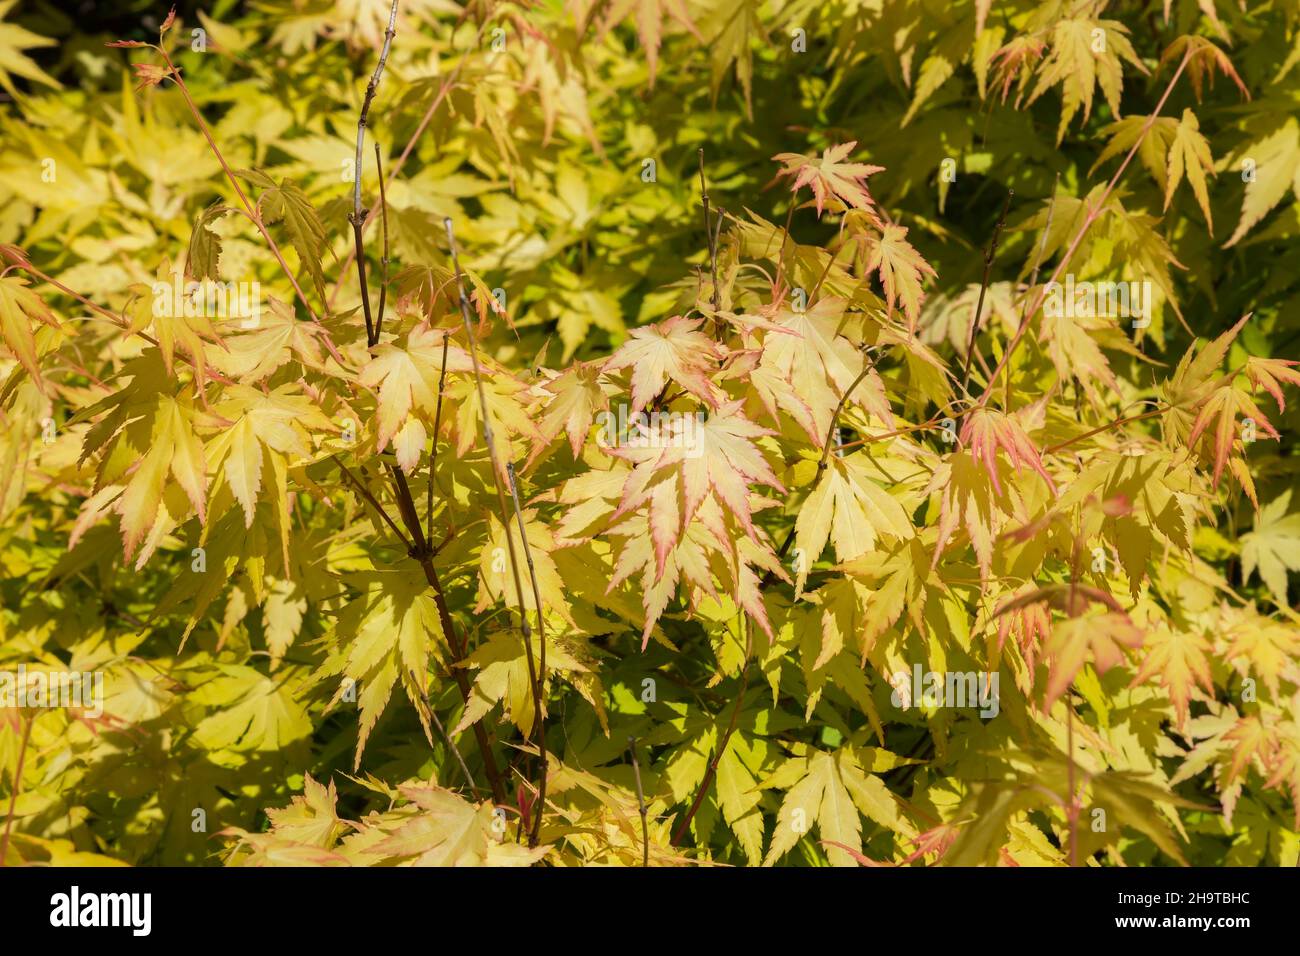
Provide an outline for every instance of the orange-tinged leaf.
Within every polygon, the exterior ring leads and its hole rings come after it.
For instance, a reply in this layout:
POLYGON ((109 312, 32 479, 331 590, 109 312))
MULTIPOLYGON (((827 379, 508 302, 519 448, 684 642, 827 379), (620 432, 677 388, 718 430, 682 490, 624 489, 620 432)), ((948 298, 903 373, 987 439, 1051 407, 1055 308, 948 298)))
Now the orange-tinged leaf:
POLYGON ((1045 655, 1050 664, 1044 702, 1044 709, 1049 711, 1052 705, 1070 686, 1079 670, 1089 658, 1098 673, 1102 674, 1125 660, 1124 648, 1134 649, 1142 645, 1144 634, 1124 613, 1109 610, 1066 619, 1055 624, 1052 635, 1045 648, 1045 655))
POLYGON ((857 140, 827 147, 820 159, 811 155, 795 153, 781 153, 773 157, 774 161, 783 163, 784 167, 775 177, 793 176, 792 192, 797 193, 803 186, 810 186, 814 196, 818 217, 822 214, 827 199, 836 198, 851 208, 874 212, 874 202, 867 189, 866 180, 871 175, 883 171, 884 167, 866 164, 843 162, 857 146, 857 140))
POLYGON ((864 277, 876 272, 883 286, 887 303, 892 307, 899 302, 912 323, 917 319, 924 296, 921 288, 924 276, 936 277, 936 272, 906 240, 907 228, 891 224, 884 227, 878 239, 860 237, 860 248, 867 250, 864 263, 861 267, 864 277))
POLYGON ((37 358, 35 340, 29 324, 29 320, 41 321, 56 329, 60 327, 58 322, 43 301, 27 285, 27 280, 22 276, 0 276, 0 334, 15 356, 36 382, 41 383, 41 378, 37 358))
POLYGON ((1016 418, 982 405, 967 415, 959 435, 961 442, 967 446, 975 459, 982 462, 995 491, 1000 495, 1002 491, 996 464, 998 451, 1005 454, 1013 468, 1028 467, 1038 473, 1046 482, 1050 490, 1055 493, 1056 487, 1043 465, 1038 451, 1016 418))
POLYGON ((1213 694, 1213 683, 1207 654, 1211 649, 1202 635, 1194 631, 1176 631, 1164 625, 1149 634, 1145 644, 1142 663, 1132 682, 1133 687, 1157 674, 1169 694, 1179 725, 1185 725, 1188 715, 1192 684, 1198 684, 1209 693, 1213 694))
POLYGON ((662 392, 670 379, 714 408, 719 403, 718 391, 708 378, 720 356, 712 339, 698 330, 704 319, 692 320, 684 316, 674 316, 663 322, 631 330, 628 339, 604 364, 603 370, 609 372, 632 367, 632 414, 638 413, 662 392))

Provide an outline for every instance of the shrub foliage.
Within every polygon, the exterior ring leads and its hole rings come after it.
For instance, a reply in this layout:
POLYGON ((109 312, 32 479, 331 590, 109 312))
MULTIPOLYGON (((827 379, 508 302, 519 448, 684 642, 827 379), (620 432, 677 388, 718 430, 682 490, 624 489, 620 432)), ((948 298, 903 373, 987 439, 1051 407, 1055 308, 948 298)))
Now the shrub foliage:
POLYGON ((0 813, 0 863, 972 865, 1296 864, 1300 848, 1300 629, 1287 595, 1300 555, 1295 453, 1300 225, 1300 6, 1293 0, 709 0, 266 2, 141 15, 103 34, 44 5, 0 4, 0 331, 0 813), (58 673, 102 679, 102 695, 53 707, 58 673))

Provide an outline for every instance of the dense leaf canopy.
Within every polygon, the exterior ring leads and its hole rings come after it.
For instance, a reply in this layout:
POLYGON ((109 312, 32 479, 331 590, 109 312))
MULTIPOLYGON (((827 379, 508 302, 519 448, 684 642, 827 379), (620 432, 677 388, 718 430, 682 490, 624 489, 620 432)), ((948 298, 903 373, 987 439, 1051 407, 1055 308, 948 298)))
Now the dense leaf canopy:
POLYGON ((74 19, 53 3, 0 0, 0 806, 0 864, 599 865, 1297 865, 1300 854, 1300 620, 1291 601, 1300 564, 1300 414, 1300 3, 1295 0, 469 0, 221 1, 175 11, 133 0, 104 20, 74 19), (70 672, 81 696, 56 699, 70 672))

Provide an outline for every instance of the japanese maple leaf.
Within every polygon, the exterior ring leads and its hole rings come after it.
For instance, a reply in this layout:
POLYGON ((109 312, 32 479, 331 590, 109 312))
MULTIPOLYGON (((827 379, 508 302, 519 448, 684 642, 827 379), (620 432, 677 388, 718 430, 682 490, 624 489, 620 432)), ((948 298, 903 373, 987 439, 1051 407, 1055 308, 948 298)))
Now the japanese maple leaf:
POLYGON ((1285 411, 1285 401, 1281 385, 1285 383, 1300 386, 1300 372, 1293 367, 1300 365, 1296 360, 1262 358, 1251 356, 1247 360, 1243 370, 1249 381, 1257 388, 1262 388, 1274 397, 1280 411, 1285 411))
POLYGON ((1114 116, 1119 117, 1122 85, 1122 59, 1144 74, 1149 73, 1127 38, 1128 29, 1116 20, 1095 20, 1084 18, 1062 18, 1053 25, 1050 54, 1039 66, 1037 81, 1026 105, 1031 105, 1051 87, 1060 84, 1062 100, 1057 142, 1061 141, 1070 121, 1082 106, 1084 121, 1090 116, 1095 86, 1099 86, 1114 116), (1099 52, 1097 48, 1098 30, 1104 41, 1099 52))
POLYGON ((1175 631, 1168 627, 1162 626, 1154 631, 1146 641, 1144 659, 1130 686, 1135 686, 1155 675, 1159 675, 1161 684, 1165 687, 1175 712, 1179 726, 1184 726, 1188 717, 1190 696, 1193 683, 1197 684, 1213 695, 1213 683, 1207 654, 1210 649, 1204 637, 1195 631, 1175 631))
MULTIPOLYGON (((1185 33, 1173 41, 1162 54, 1158 65, 1161 69, 1168 64, 1180 62, 1190 49, 1190 54, 1186 67, 1197 101, 1201 101, 1206 78, 1210 80, 1209 85, 1212 89, 1216 70, 1233 81, 1244 98, 1250 99, 1250 93, 1227 55, 1211 41, 1204 37, 1185 33)), ((1200 0, 1203 9, 1207 0, 1200 0)))
POLYGON ((829 537, 833 543, 837 559, 842 562, 854 559, 873 549, 880 535, 900 539, 913 535, 913 527, 902 505, 870 477, 868 470, 854 455, 846 458, 831 457, 825 471, 800 510, 796 523, 795 545, 799 553, 797 594, 801 590, 811 564, 818 559, 829 537))
POLYGON ((614 450, 615 455, 637 462, 625 485, 624 495, 617 513, 625 513, 650 500, 652 504, 650 523, 661 555, 674 545, 683 525, 689 524, 710 493, 734 515, 748 534, 755 537, 750 500, 750 482, 761 482, 784 494, 785 489, 752 439, 774 434, 743 416, 743 399, 724 402, 707 420, 688 429, 680 441, 673 441, 667 448, 644 447, 614 450))
POLYGON ((925 276, 935 277, 937 273, 906 240, 907 228, 893 224, 884 226, 878 239, 865 232, 858 232, 858 265, 864 279, 876 271, 884 289, 886 301, 891 308, 900 302, 910 322, 916 322, 924 296, 921 287, 925 276))
POLYGON ((662 322, 631 330, 629 338, 604 364, 603 371, 609 372, 632 367, 632 414, 639 412, 662 392, 670 379, 714 408, 718 403, 718 393, 709 376, 720 356, 713 340, 698 330, 704 318, 692 320, 684 316, 674 316, 662 322))
POLYGON ((684 0, 615 0, 606 11, 600 31, 601 38, 616 24, 635 12, 636 29, 646 56, 649 73, 649 87, 653 89, 657 72, 658 54, 662 42, 663 22, 666 16, 675 20, 701 43, 705 42, 689 15, 684 0))
POLYGON ((1300 513, 1288 514, 1292 491, 1288 488, 1276 499, 1260 508, 1252 531, 1240 536, 1243 581, 1249 581, 1256 569, 1280 606, 1287 606, 1287 572, 1300 570, 1300 513))
POLYGON ((1254 422, 1258 430, 1275 439, 1279 438, 1278 433, 1244 390, 1235 387, 1230 380, 1225 379, 1223 383, 1213 391, 1203 405, 1193 423, 1188 442, 1193 447, 1201 436, 1217 418, 1213 434, 1214 456, 1214 484, 1218 484, 1225 465, 1237 439, 1237 415, 1254 422))
POLYGON ((1089 656, 1098 674, 1103 674, 1125 660, 1124 648, 1134 649, 1142 645, 1144 636, 1126 614, 1111 609, 1063 620, 1057 623, 1045 649, 1049 667, 1044 703, 1045 712, 1066 691, 1089 656))
MULTIPOLYGON (((866 359, 839 330, 847 303, 841 298, 825 297, 803 312, 778 309, 773 319, 783 332, 765 336, 755 385, 761 398, 773 383, 769 371, 779 374, 787 389, 796 395, 812 414, 812 431, 818 448, 825 442, 832 418, 841 398, 862 372, 866 359)), ((853 389, 851 401, 862 406, 891 428, 894 421, 881 378, 873 371, 853 389)))
MULTIPOLYGON (((383 450, 402 425, 413 407, 434 413, 442 370, 445 331, 418 327, 411 332, 404 348, 394 344, 381 344, 376 349, 376 356, 362 369, 358 381, 364 386, 378 390, 378 449, 383 450)), ((447 372, 467 372, 474 368, 470 355, 457 346, 447 345, 447 372)))
MULTIPOLYGON (((142 418, 136 425, 141 426, 152 425, 146 452, 135 467, 118 502, 125 556, 130 559, 148 531, 154 527, 162 511, 169 507, 164 500, 168 473, 175 478, 202 521, 206 518, 207 475, 203 443, 193 433, 193 411, 167 396, 160 396, 154 408, 152 422, 142 418)), ((142 566, 154 549, 152 541, 142 552, 136 569, 142 566)))
POLYGON ((926 494, 941 490, 940 509, 932 567, 936 567, 946 547, 959 528, 967 532, 981 571, 981 579, 987 579, 991 572, 993 543, 1004 520, 1003 495, 995 491, 988 475, 968 448, 950 455, 939 465, 926 489, 926 494))
POLYGON ((745 536, 736 537, 717 501, 711 495, 702 502, 693 520, 688 522, 660 559, 661 548, 650 524, 650 515, 639 512, 609 530, 608 534, 628 538, 619 554, 609 591, 639 572, 644 613, 643 650, 656 623, 682 583, 689 587, 692 605, 698 605, 705 597, 718 600, 719 591, 732 597, 769 637, 772 631, 760 590, 760 576, 755 569, 771 572, 780 578, 787 577, 767 542, 758 543, 745 536))
POLYGON ((546 405, 538 428, 546 443, 537 445, 529 459, 529 465, 540 456, 562 430, 566 434, 575 460, 579 458, 597 409, 605 404, 605 397, 598 381, 598 370, 594 364, 580 362, 542 386, 554 396, 546 405))
POLYGON ((54 315, 36 293, 27 287, 27 280, 19 276, 0 277, 0 335, 23 367, 40 386, 41 381, 36 344, 29 320, 40 321, 56 329, 61 327, 54 315))
POLYGON ((858 144, 856 140, 826 148, 821 158, 799 153, 780 153, 773 157, 774 161, 783 163, 786 167, 776 174, 778 179, 788 175, 793 176, 792 192, 797 193, 803 186, 811 186, 819 218, 829 197, 837 199, 849 207, 870 212, 874 211, 874 202, 866 187, 866 178, 882 171, 884 167, 859 163, 842 162, 858 144))
POLYGON ((1175 129, 1168 153, 1168 173, 1165 191, 1164 207, 1167 211, 1173 195, 1185 174, 1196 199, 1206 218, 1210 233, 1213 234, 1213 224, 1207 189, 1206 174, 1214 175, 1213 159, 1208 142, 1200 132, 1197 119, 1191 109, 1185 109, 1180 121, 1175 129))
POLYGON ((1055 495, 1056 487, 1044 467, 1038 451, 1015 418, 999 411, 980 406, 967 415, 959 436, 977 460, 982 461, 995 491, 1000 495, 1002 491, 997 472, 996 457, 999 449, 1006 455, 1013 467, 1027 466, 1038 473, 1055 495))
MULTIPOLYGON (((998 622, 997 631, 999 651, 1009 637, 1014 638, 1024 660, 1028 671, 1032 675, 1040 646, 1051 634, 1051 616, 1047 605, 1041 601, 1017 605, 1014 598, 995 612, 994 616, 998 622)), ((1016 597, 1023 597, 1027 590, 1016 597)))

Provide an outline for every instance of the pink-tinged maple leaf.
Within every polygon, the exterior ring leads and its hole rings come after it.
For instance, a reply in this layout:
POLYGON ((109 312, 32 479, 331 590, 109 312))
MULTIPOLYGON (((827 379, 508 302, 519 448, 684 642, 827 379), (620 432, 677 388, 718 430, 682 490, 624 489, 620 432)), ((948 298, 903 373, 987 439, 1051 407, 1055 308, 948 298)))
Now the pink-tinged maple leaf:
POLYGON ((597 367, 592 363, 579 362, 542 386, 554 397, 548 400, 538 427, 546 442, 536 445, 528 461, 529 466, 546 451, 552 441, 563 431, 567 436, 574 459, 578 460, 597 411, 605 405, 604 393, 599 385, 597 367))
POLYGON ((139 82, 135 89, 137 93, 145 88, 158 85, 171 74, 170 68, 153 64, 141 63, 132 63, 132 67, 136 72, 136 78, 139 82))
POLYGON ((1274 439, 1279 439, 1279 434, 1246 392, 1233 386, 1230 380, 1226 380, 1213 391, 1201 407, 1189 436, 1188 444, 1191 448, 1217 417, 1213 435, 1215 465, 1213 474, 1214 484, 1218 484, 1228 458, 1237 439, 1237 416, 1253 421, 1258 430, 1274 439))
POLYGON ((1046 648, 1046 655, 1050 662, 1044 705, 1047 711, 1071 684, 1090 652, 1094 669, 1100 676, 1125 659, 1124 648, 1135 649, 1143 644, 1144 634, 1124 613, 1107 611, 1102 613, 1070 618, 1058 623, 1046 648))
POLYGON ((663 391, 670 379, 714 408, 718 403, 718 391, 709 378, 720 356, 713 340, 698 330, 704 318, 692 320, 684 316, 674 316, 662 322, 631 330, 629 339, 604 363, 603 371, 609 372, 632 367, 632 414, 639 412, 663 391))
POLYGON ((795 153, 779 153, 772 159, 785 165, 776 178, 793 175, 792 192, 797 193, 803 186, 810 185, 814 195, 818 216, 822 214, 827 198, 836 198, 847 206, 870 212, 874 210, 874 202, 866 187, 866 178, 884 170, 883 166, 842 162, 857 145, 857 140, 828 147, 819 160, 811 155, 795 153))
POLYGON ((1168 693, 1179 727, 1186 727, 1193 684, 1197 684, 1212 696, 1214 691, 1209 659, 1207 655, 1210 650, 1207 640, 1195 630, 1176 631, 1164 625, 1155 630, 1148 640, 1141 665, 1130 686, 1135 686, 1157 675, 1168 693))
POLYGON ((967 415, 959 436, 962 443, 969 447, 975 458, 982 461, 996 492, 1000 495, 1002 491, 997 472, 996 456, 999 448, 1005 453, 1013 467, 1027 466, 1039 474, 1055 495, 1055 485, 1043 465, 1040 454, 1014 417, 980 406, 967 415))
POLYGON ((921 286, 925 276, 936 277, 937 273, 905 238, 909 229, 896 225, 885 225, 878 239, 865 232, 857 233, 859 268, 864 279, 876 271, 885 292, 886 301, 891 308, 900 302, 909 320, 914 323, 918 317, 924 296, 921 286))
MULTIPOLYGON (((703 422, 688 418, 691 426, 673 434, 659 446, 655 441, 611 449, 611 455, 637 463, 628 477, 615 518, 632 511, 650 501, 649 525, 658 567, 661 574, 667 556, 710 494, 731 512, 751 537, 757 537, 752 521, 750 482, 760 482, 784 494, 785 489, 753 440, 774 433, 750 421, 742 412, 744 401, 739 399, 724 403, 703 422)), ((719 541, 730 540, 726 530, 718 528, 719 541)), ((650 438, 662 437, 664 433, 651 433, 650 438)))
POLYGON ((1252 356, 1247 359, 1244 371, 1249 381, 1257 388, 1262 388, 1274 397, 1280 411, 1285 411, 1285 401, 1281 385, 1285 383, 1300 386, 1300 371, 1294 369, 1300 362, 1293 360, 1260 358, 1252 356))
POLYGON ((1189 34, 1178 37, 1166 49, 1160 59, 1158 69, 1168 64, 1180 62, 1183 56, 1191 52, 1186 66, 1197 101, 1201 103, 1205 81, 1209 78, 1209 86, 1213 88, 1216 69, 1234 82, 1244 99, 1251 99, 1250 93, 1225 52, 1207 38, 1189 34))
POLYGON ((1029 672, 1033 673, 1039 650, 1051 633, 1050 613, 1046 604, 1040 601, 1013 607, 1010 601, 993 613, 998 620, 997 635, 999 652, 1009 637, 1014 639, 1029 672))

